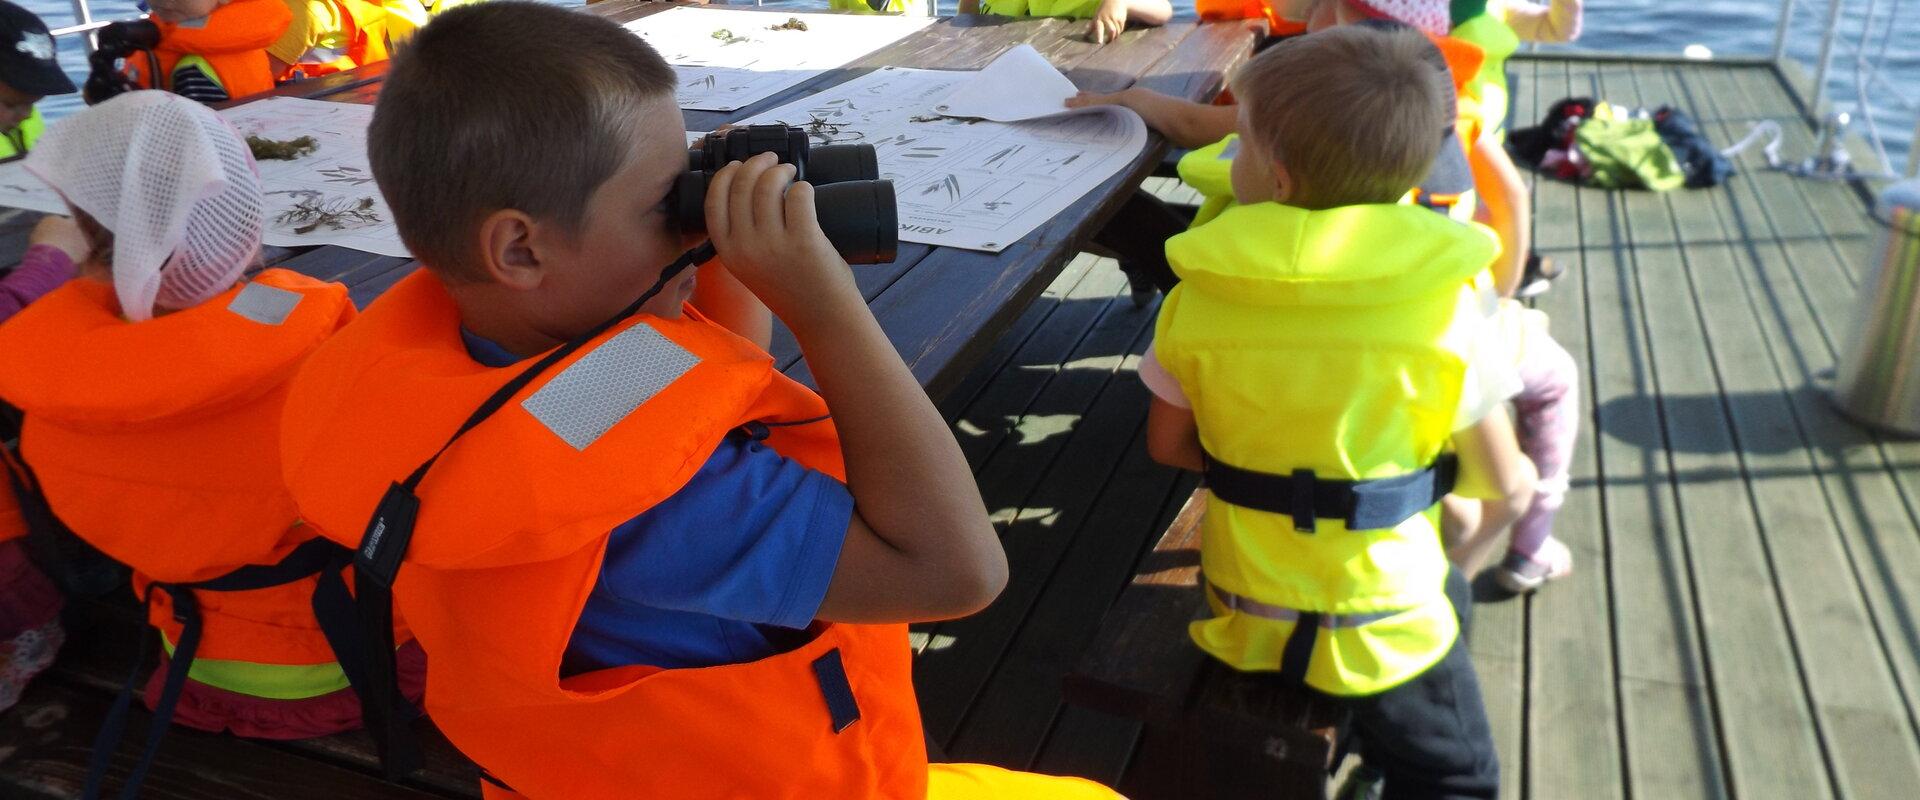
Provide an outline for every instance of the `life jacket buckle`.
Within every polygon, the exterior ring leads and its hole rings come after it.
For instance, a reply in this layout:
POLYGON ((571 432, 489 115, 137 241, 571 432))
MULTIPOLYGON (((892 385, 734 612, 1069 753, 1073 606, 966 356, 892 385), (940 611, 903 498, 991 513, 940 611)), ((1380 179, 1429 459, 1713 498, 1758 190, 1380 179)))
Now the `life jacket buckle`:
POLYGON ((1290 513, 1295 531, 1310 534, 1315 532, 1317 523, 1316 512, 1316 474, 1310 469, 1295 469, 1291 476, 1291 494, 1290 513))

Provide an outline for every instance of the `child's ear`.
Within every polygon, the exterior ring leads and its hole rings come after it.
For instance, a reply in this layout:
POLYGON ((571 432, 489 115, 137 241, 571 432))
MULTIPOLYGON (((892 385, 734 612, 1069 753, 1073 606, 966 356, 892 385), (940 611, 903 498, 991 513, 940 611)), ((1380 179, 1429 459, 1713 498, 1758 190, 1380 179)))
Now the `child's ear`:
POLYGON ((536 224, 528 215, 516 209, 501 209, 490 214, 479 226, 481 267, 492 281, 515 289, 528 290, 537 288, 545 277, 540 251, 536 243, 536 224))
POLYGON ((1273 201, 1283 204, 1288 204, 1293 198, 1298 187, 1296 182, 1283 162, 1271 161, 1271 168, 1274 184, 1274 190, 1273 201))

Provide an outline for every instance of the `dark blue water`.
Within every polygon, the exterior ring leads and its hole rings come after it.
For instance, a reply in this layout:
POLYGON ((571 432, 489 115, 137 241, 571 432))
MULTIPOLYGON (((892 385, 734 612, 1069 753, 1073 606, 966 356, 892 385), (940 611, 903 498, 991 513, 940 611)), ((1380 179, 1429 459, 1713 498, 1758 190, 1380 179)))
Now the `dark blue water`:
MULTIPOLYGON (((1782 6, 1770 0, 1704 0, 1700 2, 1672 2, 1668 0, 1587 0, 1585 35, 1574 47, 1623 53, 1678 54, 1690 45, 1703 45, 1719 56, 1770 55, 1782 6)), ((1878 53, 1881 36, 1891 29, 1893 34, 1884 69, 1904 94, 1920 99, 1920 0, 1842 0, 1844 12, 1835 70, 1828 87, 1840 109, 1851 109, 1855 102, 1852 60, 1870 4, 1875 11, 1869 56, 1878 53)), ((1811 67, 1817 56, 1828 7, 1824 0, 1798 3, 1788 39, 1788 55, 1811 67)), ((1878 108, 1881 130, 1896 161, 1906 152, 1914 127, 1915 111, 1899 109, 1891 92, 1877 88, 1869 96, 1878 108)), ((72 23, 73 13, 67 0, 31 0, 26 4, 54 27, 72 23)), ((75 37, 61 41, 61 59, 78 83, 85 75, 84 49, 75 37)), ((129 0, 106 0, 91 5, 96 19, 128 18, 137 13, 129 0)), ((58 116, 78 106, 77 96, 48 99, 42 107, 49 116, 58 116)), ((826 0, 779 0, 768 5, 824 8, 826 0)), ((1193 0, 1174 0, 1176 8, 1189 13, 1193 0)), ((938 0, 945 11, 952 8, 954 0, 938 0)))

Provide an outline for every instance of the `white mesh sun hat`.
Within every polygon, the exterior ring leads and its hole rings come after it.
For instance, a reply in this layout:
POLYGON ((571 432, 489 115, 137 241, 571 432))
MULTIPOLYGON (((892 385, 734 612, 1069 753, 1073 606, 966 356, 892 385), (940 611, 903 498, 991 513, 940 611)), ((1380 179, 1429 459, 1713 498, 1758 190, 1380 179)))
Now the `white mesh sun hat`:
POLYGON ((55 123, 29 155, 25 167, 58 191, 69 204, 92 217, 114 235, 111 271, 122 314, 132 322, 150 319, 155 308, 176 309, 190 308, 230 288, 258 257, 265 223, 262 190, 250 150, 238 133, 210 109, 185 97, 162 91, 129 92, 55 123))

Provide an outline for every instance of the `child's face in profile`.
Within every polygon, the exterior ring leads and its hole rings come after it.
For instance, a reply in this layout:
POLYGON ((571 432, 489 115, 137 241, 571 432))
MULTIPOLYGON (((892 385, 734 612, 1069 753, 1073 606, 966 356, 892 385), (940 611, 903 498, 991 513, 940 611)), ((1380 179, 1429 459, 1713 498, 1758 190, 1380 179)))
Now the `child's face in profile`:
POLYGON ((1242 205, 1273 201, 1285 202, 1285 190, 1278 176, 1284 168, 1279 166, 1252 134, 1246 104, 1240 104, 1235 130, 1239 136, 1239 148, 1232 161, 1231 182, 1236 201, 1242 205))
MULTIPOLYGON (((549 262, 543 264, 542 302, 550 335, 569 340, 619 312, 655 283, 664 268, 690 247, 689 238, 674 225, 666 202, 677 178, 687 164, 684 124, 672 94, 644 102, 636 117, 626 164, 594 191, 577 235, 554 251, 549 262)), ((695 270, 686 269, 645 305, 644 312, 663 317, 679 317, 682 304, 692 296, 695 270)))
POLYGON ((42 98, 36 95, 29 95, 4 83, 0 83, 0 133, 10 132, 32 115, 35 104, 42 98))
POLYGON ((179 23, 208 16, 222 4, 222 0, 149 0, 148 6, 153 16, 170 23, 179 23))

